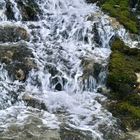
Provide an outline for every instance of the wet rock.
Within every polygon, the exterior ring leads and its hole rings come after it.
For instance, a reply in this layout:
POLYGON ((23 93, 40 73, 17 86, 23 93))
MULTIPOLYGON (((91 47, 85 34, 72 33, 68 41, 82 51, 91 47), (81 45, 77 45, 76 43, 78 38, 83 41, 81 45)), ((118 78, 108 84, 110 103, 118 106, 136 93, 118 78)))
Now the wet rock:
POLYGON ((6 10, 5 14, 6 14, 8 20, 15 20, 13 9, 13 4, 8 0, 6 3, 6 10))
POLYGON ((9 74, 9 75, 13 81, 14 80, 25 81, 30 70, 31 72, 31 69, 35 69, 36 67, 36 65, 33 59, 33 55, 30 49, 27 48, 26 44, 10 44, 8 45, 0 45, 0 61, 1 63, 5 63, 6 64, 5 67, 7 70, 9 74))
POLYGON ((96 77, 94 78, 97 79, 98 79, 98 77, 100 73, 102 68, 103 68, 102 64, 99 63, 94 61, 95 60, 91 59, 86 58, 88 59, 83 59, 81 63, 81 64, 83 68, 83 78, 86 79, 90 76, 96 77))
POLYGON ((47 110, 47 107, 45 103, 40 99, 38 99, 38 98, 33 96, 33 95, 28 94, 24 94, 22 97, 22 99, 27 105, 28 106, 32 106, 30 107, 36 108, 40 110, 47 110))
POLYGON ((40 11, 39 7, 35 1, 36 0, 16 0, 17 4, 22 16, 22 20, 25 21, 36 21, 40 18, 38 17, 40 13, 40 11))
POLYGON ((4 43, 7 42, 17 42, 21 40, 29 41, 29 35, 25 29, 21 27, 13 26, 9 26, 11 25, 7 26, 9 25, 5 26, 0 26, 0 42, 4 43))
POLYGON ((93 139, 89 136, 85 136, 84 134, 80 133, 80 131, 73 130, 72 132, 72 130, 68 130, 64 128, 60 130, 60 134, 61 140, 89 140, 93 139))
POLYGON ((97 28, 98 28, 98 24, 96 22, 93 27, 94 39, 95 42, 97 46, 101 46, 102 44, 100 36, 97 28))
POLYGON ((104 67, 101 62, 95 62, 93 59, 89 58, 84 58, 81 63, 81 64, 83 68, 83 74, 80 78, 79 80, 84 84, 82 84, 83 86, 83 90, 90 91, 91 91, 96 88, 97 84, 100 80, 99 81, 100 75, 100 74, 102 71, 102 70, 104 67))

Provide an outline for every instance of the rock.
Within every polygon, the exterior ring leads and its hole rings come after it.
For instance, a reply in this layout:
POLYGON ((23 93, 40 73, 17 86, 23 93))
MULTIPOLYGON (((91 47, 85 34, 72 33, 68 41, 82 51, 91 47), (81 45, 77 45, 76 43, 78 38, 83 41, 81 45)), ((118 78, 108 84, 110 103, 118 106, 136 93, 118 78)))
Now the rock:
POLYGON ((61 140, 91 140, 92 139, 91 136, 88 136, 88 132, 86 133, 87 135, 86 136, 79 131, 75 130, 72 130, 72 128, 67 129, 63 128, 60 129, 60 134, 61 140))
POLYGON ((22 16, 22 20, 25 21, 36 21, 40 18, 38 17, 40 13, 40 11, 39 7, 35 1, 36 0, 25 0, 27 1, 23 0, 16 0, 17 4, 22 16))
POLYGON ((40 110, 47 110, 46 104, 40 99, 37 99, 39 98, 32 96, 34 95, 26 94, 26 93, 22 96, 22 100, 28 105, 26 106, 32 106, 30 107, 36 108, 40 110))
POLYGON ((20 81, 24 80, 26 77, 24 71, 21 69, 19 69, 15 71, 15 79, 19 80, 20 81))
POLYGON ((86 58, 82 60, 81 64, 83 68, 83 78, 86 79, 90 76, 96 77, 94 78, 98 80, 99 73, 100 73, 102 68, 103 68, 102 64, 94 61, 95 60, 88 58, 86 58))
POLYGON ((13 4, 8 0, 6 3, 6 9, 5 13, 7 17, 8 20, 15 20, 13 9, 13 4))
POLYGON ((36 69, 36 65, 33 59, 34 56, 33 55, 30 49, 27 48, 26 44, 10 44, 6 45, 0 45, 0 61, 1 63, 5 63, 6 64, 5 67, 7 69, 8 73, 12 80, 14 80, 25 81, 28 75, 29 71, 31 71, 31 69, 36 69))
POLYGON ((98 24, 96 23, 94 23, 93 30, 94 36, 94 40, 97 46, 100 46, 98 47, 102 46, 102 42, 97 28, 98 28, 98 24))
MULTIPOLYGON (((15 0, 16 4, 17 2, 17 7, 19 10, 21 14, 21 17, 22 21, 37 21, 39 18, 38 17, 41 12, 39 8, 39 7, 35 1, 36 0, 15 0)), ((12 3, 8 0, 7 0, 6 5, 6 13, 8 20, 16 20, 15 15, 13 8, 14 7, 12 3)))
POLYGON ((21 27, 7 25, 5 26, 0 26, 0 42, 4 43, 7 42, 17 42, 21 40, 29 41, 29 35, 25 29, 21 27))
POLYGON ((84 90, 93 91, 91 90, 96 88, 94 87, 96 87, 99 80, 100 73, 102 70, 104 66, 103 66, 101 62, 95 62, 93 59, 89 58, 84 58, 81 63, 81 64, 83 68, 83 75, 78 79, 83 83, 82 86, 83 84, 83 88, 84 90))

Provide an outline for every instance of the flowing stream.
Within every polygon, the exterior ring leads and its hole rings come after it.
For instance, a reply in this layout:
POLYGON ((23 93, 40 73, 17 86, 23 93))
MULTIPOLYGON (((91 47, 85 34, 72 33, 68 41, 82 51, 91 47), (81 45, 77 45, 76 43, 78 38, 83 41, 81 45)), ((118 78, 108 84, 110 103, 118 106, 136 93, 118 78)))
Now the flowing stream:
MULTIPOLYGON (((106 79, 108 60, 111 52, 109 44, 111 38, 115 35, 119 36, 128 44, 132 47, 138 44, 130 39, 128 34, 123 27, 112 23, 110 18, 106 15, 94 4, 88 4, 83 0, 35 0, 40 10, 37 21, 23 21, 21 12, 17 5, 17 0, 11 0, 14 16, 14 20, 9 21, 5 13, 7 0, 0 0, 0 26, 11 25, 25 28, 30 36, 30 41, 19 41, 19 43, 27 43, 28 48, 32 50, 37 69, 30 71, 29 75, 25 82, 16 81, 12 81, 9 77, 6 70, 3 68, 3 64, 0 65, 0 140, 20 140, 24 139, 29 140, 104 140, 118 140, 122 133, 117 119, 113 117, 111 113, 107 111, 103 105, 107 101, 106 97, 98 92, 98 88, 104 88, 106 79), (34 103, 32 104, 41 104, 41 106, 37 105, 28 105, 24 100, 24 98, 30 98, 34 103), (13 101, 15 96, 17 97, 13 104, 13 101)), ((3 44, 11 44, 7 42, 3 44)))

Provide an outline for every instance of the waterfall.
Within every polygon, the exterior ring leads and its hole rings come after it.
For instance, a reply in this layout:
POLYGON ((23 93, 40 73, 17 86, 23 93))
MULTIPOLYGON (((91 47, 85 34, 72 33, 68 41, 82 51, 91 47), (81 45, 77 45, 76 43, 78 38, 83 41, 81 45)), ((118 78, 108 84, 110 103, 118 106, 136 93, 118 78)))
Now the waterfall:
MULTIPOLYGON (((0 26, 3 27, 8 26, 12 27, 14 26, 23 28, 29 35, 29 39, 26 40, 17 38, 18 41, 13 41, 12 44, 22 43, 27 45, 27 48, 32 50, 33 58, 37 68, 30 71, 26 80, 24 81, 12 80, 9 75, 4 63, 0 63, 0 137, 7 139, 12 138, 16 140, 22 138, 29 139, 28 136, 30 136, 34 139, 46 140, 51 140, 51 137, 60 140, 69 139, 63 136, 67 131, 79 136, 77 137, 81 140, 96 140, 109 140, 109 137, 113 138, 117 140, 121 132, 116 118, 114 118, 110 112, 106 110, 102 104, 106 101, 106 97, 98 92, 98 88, 105 86, 107 66, 109 57, 111 52, 109 44, 111 38, 115 35, 119 36, 128 44, 133 47, 138 43, 130 39, 129 35, 121 25, 117 28, 113 26, 109 16, 105 15, 96 4, 88 4, 83 0, 38 0, 32 1, 37 4, 39 11, 37 16, 32 15, 33 20, 29 20, 29 17, 23 14, 26 14, 22 6, 24 4, 30 0, 24 1, 22 5, 19 0, 1 0, 0 5, 0 26), (10 3, 13 14, 12 18, 8 18, 6 14, 7 6, 8 1, 10 3)), ((10 44, 12 43, 7 41, 5 42, 0 42, 0 45, 10 44)))

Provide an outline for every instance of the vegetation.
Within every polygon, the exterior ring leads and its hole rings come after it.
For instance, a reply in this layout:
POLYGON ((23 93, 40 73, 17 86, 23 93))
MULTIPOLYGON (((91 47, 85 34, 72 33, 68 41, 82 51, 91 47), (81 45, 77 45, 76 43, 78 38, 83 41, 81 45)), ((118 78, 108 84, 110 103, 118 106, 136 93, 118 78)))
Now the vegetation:
POLYGON ((109 69, 107 84, 111 89, 111 98, 118 101, 116 103, 110 106, 112 107, 110 108, 113 114, 121 119, 126 129, 126 127, 133 128, 137 128, 140 123, 140 96, 138 93, 138 87, 140 83, 137 82, 137 78, 136 73, 139 72, 140 72, 140 50, 136 48, 130 48, 123 43, 119 38, 117 38, 113 41, 112 46, 112 52, 109 64, 109 66, 108 71, 109 69))
POLYGON ((132 15, 132 11, 130 9, 130 5, 129 0, 106 0, 104 4, 102 5, 102 9, 107 12, 109 12, 110 15, 117 18, 121 24, 122 24, 133 33, 138 33, 138 28, 136 19, 134 15, 132 15))
POLYGON ((106 0, 102 6, 102 9, 106 12, 107 12, 112 16, 118 19, 121 24, 122 24, 133 33, 138 33, 138 28, 137 21, 134 15, 133 15, 131 10, 130 9, 130 0, 106 0))

